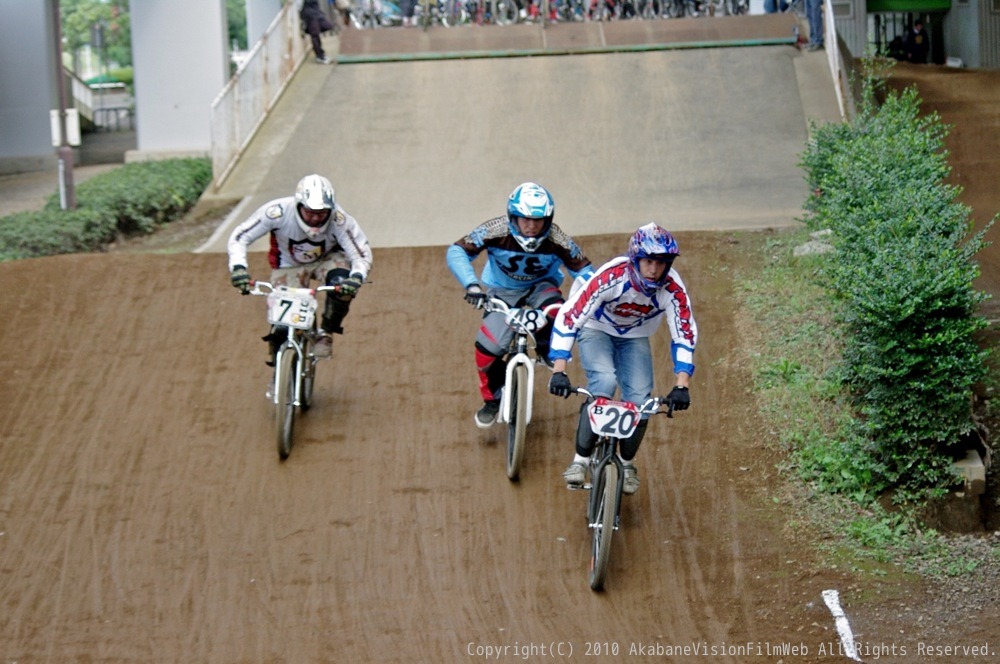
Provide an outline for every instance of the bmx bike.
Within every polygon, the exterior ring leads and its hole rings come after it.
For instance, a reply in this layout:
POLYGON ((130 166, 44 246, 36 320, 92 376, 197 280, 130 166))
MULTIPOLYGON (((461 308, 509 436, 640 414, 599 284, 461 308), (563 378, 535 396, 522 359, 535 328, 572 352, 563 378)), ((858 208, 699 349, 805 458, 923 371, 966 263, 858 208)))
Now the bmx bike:
POLYGON ((284 329, 284 340, 276 352, 274 359, 274 372, 272 386, 272 397, 275 408, 275 436, 279 460, 284 461, 289 456, 293 443, 293 435, 296 409, 305 413, 311 406, 317 363, 321 360, 314 355, 314 345, 320 334, 316 322, 316 313, 318 305, 316 294, 323 291, 337 291, 339 286, 321 286, 314 288, 301 288, 278 286, 262 281, 253 281, 249 294, 267 297, 267 318, 272 327, 272 334, 284 329))
POLYGON ((609 564, 613 533, 619 526, 621 500, 623 495, 624 467, 618 452, 618 441, 632 435, 644 414, 662 413, 672 418, 672 408, 664 397, 651 397, 640 405, 626 401, 617 401, 602 397, 595 397, 583 387, 577 387, 573 391, 593 399, 587 406, 588 418, 592 431, 599 437, 590 459, 589 469, 590 483, 583 484, 580 489, 590 491, 587 507, 587 521, 591 534, 591 556, 589 572, 589 583, 592 590, 598 591, 603 589, 609 564), (667 410, 659 410, 662 404, 667 404, 667 410))
POLYGON ((499 421, 507 424, 506 474, 509 479, 516 482, 519 478, 524 453, 527 425, 531 422, 534 387, 534 370, 536 362, 544 363, 544 359, 536 355, 534 361, 530 355, 538 348, 534 334, 545 326, 550 312, 554 313, 562 305, 555 303, 541 309, 511 307, 501 299, 493 297, 484 301, 482 307, 486 312, 496 312, 504 314, 506 323, 514 332, 507 350, 507 361, 504 386, 501 397, 501 404, 497 417, 499 421))

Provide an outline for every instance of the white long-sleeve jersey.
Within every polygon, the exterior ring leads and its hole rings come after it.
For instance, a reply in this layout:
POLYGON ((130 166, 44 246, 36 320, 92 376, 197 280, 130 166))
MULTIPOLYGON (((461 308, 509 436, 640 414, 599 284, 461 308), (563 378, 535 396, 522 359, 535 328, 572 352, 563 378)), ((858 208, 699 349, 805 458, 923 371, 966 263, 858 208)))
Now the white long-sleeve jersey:
POLYGON ((599 330, 613 336, 630 338, 651 336, 658 328, 662 320, 666 320, 671 336, 671 352, 675 373, 683 371, 692 376, 694 371, 693 353, 697 342, 697 327, 692 313, 690 300, 682 280, 676 270, 670 269, 665 284, 650 297, 632 286, 629 276, 629 258, 622 256, 605 263, 581 286, 575 290, 560 309, 556 317, 552 337, 550 359, 569 359, 578 333, 584 327, 599 330))
POLYGON ((269 264, 273 269, 293 267, 320 262, 334 252, 343 251, 351 264, 351 272, 367 277, 372 265, 372 252, 366 236, 355 219, 349 215, 337 204, 333 211, 331 220, 324 233, 314 239, 309 237, 298 224, 295 197, 285 197, 268 202, 253 213, 249 218, 234 229, 228 241, 229 271, 236 265, 247 266, 247 249, 255 241, 270 232, 269 264))

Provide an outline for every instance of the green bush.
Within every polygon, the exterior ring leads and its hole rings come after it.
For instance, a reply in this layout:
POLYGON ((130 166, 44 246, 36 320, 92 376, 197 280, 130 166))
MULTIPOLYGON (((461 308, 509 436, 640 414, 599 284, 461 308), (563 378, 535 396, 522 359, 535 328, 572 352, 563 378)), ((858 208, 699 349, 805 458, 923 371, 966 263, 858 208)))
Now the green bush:
POLYGON ((67 253, 99 251, 106 245, 120 237, 152 232, 158 226, 183 216, 197 201, 212 178, 210 161, 206 157, 130 163, 92 178, 75 187, 77 210, 62 211, 58 192, 51 196, 42 211, 20 213, 0 218, 0 260, 6 260, 67 253))
POLYGON ((840 314, 846 331, 841 376, 851 393, 856 414, 851 451, 868 453, 864 464, 844 464, 846 454, 829 455, 839 470, 870 478, 875 490, 893 489, 900 500, 918 499, 928 490, 941 490, 954 482, 950 463, 962 436, 974 428, 970 406, 973 386, 985 376, 986 356, 973 339, 986 322, 975 314, 985 296, 971 287, 979 272, 973 257, 983 246, 984 231, 973 233, 968 209, 957 202, 958 189, 943 183, 950 172, 943 144, 948 130, 935 114, 921 116, 916 89, 884 95, 881 105, 874 98, 886 88, 873 78, 866 82, 863 108, 854 122, 816 129, 802 160, 812 192, 806 206, 812 213, 807 222, 812 229, 830 228, 836 252, 821 270, 822 281, 841 303, 840 314))

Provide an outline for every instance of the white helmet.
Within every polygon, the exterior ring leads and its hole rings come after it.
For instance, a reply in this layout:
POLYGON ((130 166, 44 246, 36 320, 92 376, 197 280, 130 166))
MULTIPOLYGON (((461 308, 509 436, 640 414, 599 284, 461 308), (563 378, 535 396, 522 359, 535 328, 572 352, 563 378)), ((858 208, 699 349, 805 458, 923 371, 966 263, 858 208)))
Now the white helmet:
POLYGON ((317 174, 312 174, 304 177, 298 183, 295 193, 297 222, 304 232, 312 238, 319 236, 326 230, 332 217, 335 206, 334 188, 328 179, 317 174), (303 210, 306 210, 305 215, 311 218, 307 221, 304 217, 303 210), (309 214, 309 212, 318 213, 325 212, 325 215, 319 214, 309 214))

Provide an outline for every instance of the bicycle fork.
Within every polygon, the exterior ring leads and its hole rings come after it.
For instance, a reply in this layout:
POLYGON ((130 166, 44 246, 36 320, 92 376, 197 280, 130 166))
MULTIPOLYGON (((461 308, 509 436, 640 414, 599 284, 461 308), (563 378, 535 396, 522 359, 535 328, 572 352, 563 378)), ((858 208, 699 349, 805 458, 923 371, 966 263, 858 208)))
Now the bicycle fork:
POLYGON ((297 355, 294 395, 294 406, 299 407, 301 403, 302 378, 304 369, 304 362, 305 354, 295 334, 290 330, 288 337, 275 356, 273 401, 277 406, 278 394, 277 386, 282 385, 286 377, 283 373, 283 364, 282 359, 285 353, 293 352, 297 355))
POLYGON ((526 400, 525 419, 525 426, 531 421, 533 397, 534 373, 534 364, 525 352, 518 352, 508 360, 505 372, 505 387, 501 396, 501 404, 498 416, 499 421, 506 423, 510 422, 511 409, 515 407, 511 400, 513 390, 508 388, 512 384, 514 372, 517 366, 522 365, 526 367, 527 384, 518 388, 525 391, 526 400))
POLYGON ((600 454, 601 448, 608 443, 598 444, 594 452, 599 461, 591 464, 591 483, 589 487, 583 486, 590 489, 589 504, 589 529, 602 528, 599 518, 599 506, 604 497, 603 486, 599 486, 594 478, 601 478, 607 465, 612 464, 617 467, 616 492, 617 499, 614 523, 614 529, 618 531, 623 490, 624 467, 613 446, 608 453, 600 454))

